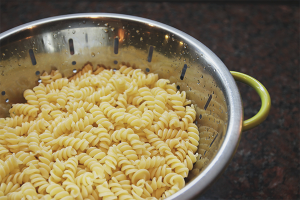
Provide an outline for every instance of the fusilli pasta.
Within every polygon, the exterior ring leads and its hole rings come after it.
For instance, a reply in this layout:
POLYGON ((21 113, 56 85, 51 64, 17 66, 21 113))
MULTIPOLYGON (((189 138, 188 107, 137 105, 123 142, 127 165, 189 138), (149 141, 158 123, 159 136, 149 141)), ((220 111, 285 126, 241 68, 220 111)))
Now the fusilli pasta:
MULTIPOLYGON (((108 70, 100 66, 93 72, 92 64, 87 64, 83 69, 71 78, 64 78, 58 71, 44 72, 41 77, 41 83, 32 89, 28 89, 24 91, 25 104, 14 104, 10 110, 10 117, 0 119, 0 199, 6 195, 9 199, 112 199, 145 199, 149 200, 163 199, 175 193, 185 185, 184 179, 193 168, 194 163, 200 165, 197 160, 200 156, 196 153, 199 143, 199 133, 198 128, 194 123, 196 116, 195 108, 186 97, 186 92, 176 91, 176 86, 166 79, 159 79, 157 74, 150 73, 146 74, 140 69, 136 69, 122 65, 119 70, 108 70)), ((206 144, 201 144, 204 148, 206 144)))

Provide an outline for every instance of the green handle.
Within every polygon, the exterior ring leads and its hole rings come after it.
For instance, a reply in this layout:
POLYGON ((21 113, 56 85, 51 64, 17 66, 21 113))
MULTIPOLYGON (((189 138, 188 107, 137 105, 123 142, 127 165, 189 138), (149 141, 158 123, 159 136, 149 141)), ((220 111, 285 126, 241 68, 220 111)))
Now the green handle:
POLYGON ((242 131, 245 131, 253 128, 257 126, 264 121, 267 117, 269 113, 271 106, 271 101, 270 96, 268 92, 264 86, 258 81, 252 77, 245 74, 233 71, 231 71, 231 73, 235 80, 246 84, 252 87, 259 95, 261 99, 261 107, 259 111, 256 115, 251 118, 244 121, 243 120, 242 131))

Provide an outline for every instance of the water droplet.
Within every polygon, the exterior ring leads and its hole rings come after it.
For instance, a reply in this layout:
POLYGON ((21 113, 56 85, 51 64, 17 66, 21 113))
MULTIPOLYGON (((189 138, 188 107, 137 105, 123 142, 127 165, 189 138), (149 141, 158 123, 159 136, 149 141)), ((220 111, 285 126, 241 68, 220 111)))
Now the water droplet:
POLYGON ((198 86, 200 84, 200 80, 198 80, 197 82, 198 86))
POLYGON ((114 31, 116 29, 113 27, 112 26, 111 31, 114 31))
POLYGON ((35 44, 35 41, 31 42, 34 44, 35 44))
POLYGON ((83 21, 83 24, 87 23, 85 22, 87 21, 83 21))
POLYGON ((143 41, 143 37, 140 37, 140 41, 143 41))
POLYGON ((175 40, 172 36, 172 41, 176 41, 175 40))
POLYGON ((190 86, 189 91, 191 91, 192 90, 190 86))
POLYGON ((37 81, 40 83, 43 81, 40 79, 37 81))
POLYGON ((203 54, 200 54, 201 57, 203 57, 203 54))
POLYGON ((9 99, 6 99, 5 102, 8 103, 9 103, 9 99))
POLYGON ((91 56, 94 57, 95 57, 95 53, 91 53, 91 56))
POLYGON ((57 34, 53 34, 53 37, 56 38, 57 36, 57 34))
POLYGON ((125 39, 122 40, 125 41, 125 39))
POLYGON ((106 26, 108 26, 108 23, 103 24, 106 26))
POLYGON ((5 56, 5 53, 1 54, 4 56, 5 56))
POLYGON ((74 30, 71 32, 74 34, 77 32, 74 30))
POLYGON ((19 64, 18 62, 18 66, 21 66, 20 62, 19 64))
POLYGON ((77 73, 77 70, 75 69, 73 69, 73 73, 77 73))
POLYGON ((70 28, 71 28, 71 26, 67 26, 70 28))
POLYGON ((100 26, 100 23, 96 24, 99 26, 100 26))
POLYGON ((217 69, 212 70, 215 72, 216 70, 217 69))
POLYGON ((136 33, 139 33, 139 30, 136 30, 136 33))
POLYGON ((21 53, 24 53, 24 51, 21 51, 21 53))
POLYGON ((103 32, 108 33, 108 30, 106 29, 103 30, 105 31, 103 32))
POLYGON ((200 77, 203 78, 203 75, 200 77))

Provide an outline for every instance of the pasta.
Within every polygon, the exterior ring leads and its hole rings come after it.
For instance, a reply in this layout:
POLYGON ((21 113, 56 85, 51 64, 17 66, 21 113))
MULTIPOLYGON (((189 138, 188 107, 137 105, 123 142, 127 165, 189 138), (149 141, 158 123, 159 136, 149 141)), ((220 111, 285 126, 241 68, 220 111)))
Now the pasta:
POLYGON ((197 127, 194 123, 196 116, 195 108, 186 97, 186 93, 177 91, 175 85, 166 79, 159 79, 157 74, 150 73, 146 74, 140 69, 135 69, 122 65, 119 70, 107 70, 100 66, 95 72, 91 65, 87 64, 83 69, 71 78, 64 78, 59 71, 53 71, 49 74, 45 72, 40 78, 41 82, 38 86, 24 91, 25 104, 14 104, 10 110, 10 117, 0 119, 0 198, 5 197, 9 199, 117 199, 153 200, 163 199, 175 193, 184 187, 186 177, 199 156, 196 152, 199 144, 199 132, 197 127))

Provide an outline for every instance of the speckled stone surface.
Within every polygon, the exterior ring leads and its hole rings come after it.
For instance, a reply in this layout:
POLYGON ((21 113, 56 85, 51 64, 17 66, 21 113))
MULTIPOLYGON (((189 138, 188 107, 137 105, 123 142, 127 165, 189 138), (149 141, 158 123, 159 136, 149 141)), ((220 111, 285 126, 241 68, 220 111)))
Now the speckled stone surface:
MULTIPOLYGON (((300 178, 299 149, 299 104, 299 22, 300 12, 298 4, 270 4, 208 3, 195 2, 181 3, 166 3, 152 2, 148 3, 128 2, 116 2, 112 3, 80 0, 76 1, 63 0, 41 1, 26 0, 22 1, 13 0, 1 0, 0 32, 4 31, 27 22, 47 17, 73 13, 94 12, 106 12, 128 14, 152 19, 170 25, 187 33, 199 40, 217 54, 229 69, 242 72, 254 77, 263 83, 268 90, 272 99, 272 108, 269 116, 265 122, 252 130, 243 133, 240 144, 234 157, 227 169, 215 183, 204 193, 196 199, 299 199, 300 178)), ((238 84, 243 99, 245 118, 251 117, 259 110, 260 104, 259 96, 253 90, 242 84, 238 84)))

